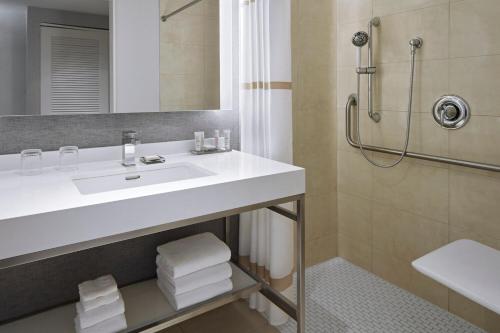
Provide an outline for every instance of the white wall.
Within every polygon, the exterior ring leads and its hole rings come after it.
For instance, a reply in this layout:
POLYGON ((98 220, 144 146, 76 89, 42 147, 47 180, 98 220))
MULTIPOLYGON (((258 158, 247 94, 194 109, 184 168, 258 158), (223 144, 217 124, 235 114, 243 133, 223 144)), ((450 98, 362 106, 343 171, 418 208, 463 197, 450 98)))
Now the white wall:
POLYGON ((0 54, 0 92, 0 115, 21 115, 25 114, 25 59, 26 53, 25 43, 26 37, 26 7, 21 5, 6 3, 0 4, 0 22, 2 22, 0 33, 0 44, 2 47, 0 54))
POLYGON ((160 13, 158 0, 111 0, 111 41, 112 85, 111 89, 113 93, 112 112, 121 113, 148 112, 158 112, 160 108, 159 77, 160 73, 159 62, 159 35, 160 13))

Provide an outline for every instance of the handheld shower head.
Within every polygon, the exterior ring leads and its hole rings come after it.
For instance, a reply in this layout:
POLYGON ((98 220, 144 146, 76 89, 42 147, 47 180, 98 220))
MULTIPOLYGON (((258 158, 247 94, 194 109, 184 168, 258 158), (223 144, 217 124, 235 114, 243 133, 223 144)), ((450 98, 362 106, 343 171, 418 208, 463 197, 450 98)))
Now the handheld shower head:
POLYGON ((356 47, 356 63, 358 68, 361 67, 361 48, 368 43, 369 39, 369 35, 366 32, 362 31, 358 31, 353 35, 352 40, 353 45, 356 47))
POLYGON ((352 40, 353 45, 357 47, 362 47, 368 43, 369 37, 367 33, 363 31, 358 31, 353 35, 352 40))

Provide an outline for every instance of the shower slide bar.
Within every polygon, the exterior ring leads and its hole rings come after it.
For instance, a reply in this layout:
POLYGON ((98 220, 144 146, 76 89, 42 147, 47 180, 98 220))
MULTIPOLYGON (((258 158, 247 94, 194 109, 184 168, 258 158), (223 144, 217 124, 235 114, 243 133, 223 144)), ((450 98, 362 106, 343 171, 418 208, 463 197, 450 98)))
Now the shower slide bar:
MULTIPOLYGON (((439 156, 432 155, 413 152, 407 152, 405 156, 412 158, 455 165, 465 167, 496 172, 500 172, 500 165, 496 165, 465 160, 462 160, 439 156)), ((352 116, 351 111, 352 107, 357 105, 357 99, 355 94, 351 94, 348 98, 345 109, 346 115, 346 138, 348 143, 353 147, 358 149, 360 148, 359 144, 353 139, 352 132, 352 116)), ((363 145, 363 149, 371 151, 395 155, 400 155, 403 153, 399 150, 386 148, 377 146, 363 145)))

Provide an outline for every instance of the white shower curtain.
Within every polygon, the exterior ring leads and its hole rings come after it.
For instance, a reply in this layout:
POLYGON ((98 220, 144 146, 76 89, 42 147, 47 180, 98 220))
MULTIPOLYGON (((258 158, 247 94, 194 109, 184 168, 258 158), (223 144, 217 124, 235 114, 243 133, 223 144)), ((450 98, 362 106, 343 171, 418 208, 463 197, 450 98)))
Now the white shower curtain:
MULTIPOLYGON (((240 9, 240 99, 241 151, 288 163, 292 163, 292 120, 291 97, 291 57, 290 34, 290 0, 251 0, 242 2, 240 9)), ((287 295, 291 292, 294 263, 293 238, 293 222, 268 210, 260 210, 249 213, 241 214, 240 221, 239 259, 241 264, 249 268, 267 281, 276 289, 287 295)), ((253 294, 249 300, 250 307, 259 311, 268 319, 271 325, 282 325, 289 317, 260 294, 253 294)))

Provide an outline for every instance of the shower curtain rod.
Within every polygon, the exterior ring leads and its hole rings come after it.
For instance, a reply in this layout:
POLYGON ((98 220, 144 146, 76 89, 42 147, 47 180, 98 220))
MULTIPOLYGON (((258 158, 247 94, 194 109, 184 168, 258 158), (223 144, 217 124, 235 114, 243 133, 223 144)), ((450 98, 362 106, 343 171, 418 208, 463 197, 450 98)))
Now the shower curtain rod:
MULTIPOLYGON (((476 162, 472 161, 462 160, 439 156, 425 154, 412 152, 408 152, 404 155, 407 157, 430 161, 450 164, 465 167, 496 172, 500 172, 500 165, 496 165, 476 162)), ((345 111, 346 113, 346 138, 348 143, 355 148, 360 148, 359 144, 352 137, 351 112, 351 108, 357 105, 356 94, 351 94, 348 98, 345 111)), ((375 146, 363 145, 363 149, 377 152, 395 155, 400 155, 402 152, 398 150, 375 146)))
POLYGON ((185 10, 198 3, 199 2, 204 1, 202 0, 194 0, 190 2, 189 3, 166 15, 161 16, 161 21, 164 22, 169 18, 185 10))

